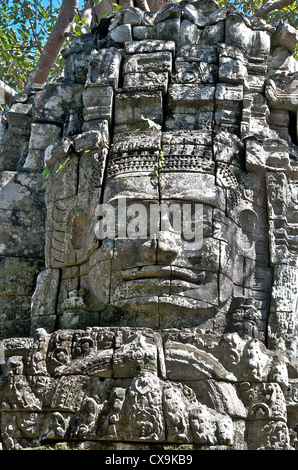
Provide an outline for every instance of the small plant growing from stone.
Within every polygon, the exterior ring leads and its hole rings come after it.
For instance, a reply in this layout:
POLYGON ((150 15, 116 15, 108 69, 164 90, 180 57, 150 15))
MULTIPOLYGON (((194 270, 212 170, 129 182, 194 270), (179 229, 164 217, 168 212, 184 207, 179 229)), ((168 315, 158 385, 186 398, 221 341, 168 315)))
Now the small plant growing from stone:
POLYGON ((58 169, 55 170, 51 170, 47 167, 45 167, 42 173, 43 177, 44 175, 44 180, 45 180, 43 184, 42 189, 44 189, 46 185, 49 178, 61 173, 67 164, 70 158, 69 155, 64 161, 64 162, 59 165, 58 169))
MULTIPOLYGON (((149 129, 161 130, 162 126, 151 119, 149 118, 147 118, 142 115, 141 114, 142 119, 148 122, 149 129)), ((162 167, 163 151, 161 150, 159 154, 157 169, 155 169, 155 175, 159 180, 160 176, 160 170, 162 167)))
POLYGON ((162 160, 164 156, 162 149, 161 151, 160 149, 158 161, 158 166, 156 170, 155 169, 155 174, 157 178, 160 178, 160 169, 162 169, 162 160))

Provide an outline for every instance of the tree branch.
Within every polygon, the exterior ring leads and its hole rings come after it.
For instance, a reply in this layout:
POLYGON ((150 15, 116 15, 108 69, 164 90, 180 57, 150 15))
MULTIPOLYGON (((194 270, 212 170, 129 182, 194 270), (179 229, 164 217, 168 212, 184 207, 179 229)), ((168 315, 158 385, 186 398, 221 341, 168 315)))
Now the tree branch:
POLYGON ((89 0, 83 7, 80 11, 79 9, 79 15, 81 19, 85 19, 86 22, 82 28, 82 32, 85 33, 83 32, 87 33, 93 24, 93 3, 89 0))
POLYGON ((150 8, 147 2, 147 0, 136 0, 136 4, 138 8, 142 9, 144 11, 150 11, 150 8))
POLYGON ((0 104, 3 104, 8 105, 11 97, 15 96, 17 93, 16 91, 9 86, 4 83, 4 82, 0 80, 0 104))
POLYGON ((42 84, 46 81, 51 69, 54 64, 66 38, 72 27, 72 22, 78 7, 78 0, 63 0, 57 20, 44 48, 37 64, 24 91, 27 92, 31 85, 34 83, 42 84))
POLYGON ((275 10, 280 10, 284 8, 293 3, 294 3, 294 0, 267 0, 262 6, 259 10, 257 10, 253 16, 259 18, 266 19, 269 14, 270 13, 275 10))

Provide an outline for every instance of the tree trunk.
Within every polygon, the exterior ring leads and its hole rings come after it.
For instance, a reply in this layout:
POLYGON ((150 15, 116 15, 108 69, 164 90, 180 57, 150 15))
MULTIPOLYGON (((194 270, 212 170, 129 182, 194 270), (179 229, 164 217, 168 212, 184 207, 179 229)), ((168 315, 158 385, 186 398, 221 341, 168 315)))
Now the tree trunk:
POLYGON ((4 82, 0 80, 0 104, 10 105, 9 104, 10 98, 15 95, 17 94, 17 92, 9 86, 4 83, 4 82))
POLYGON ((24 91, 26 92, 33 83, 43 84, 46 81, 51 69, 54 64, 66 38, 71 30, 73 19, 78 7, 78 0, 63 0, 57 20, 44 48, 37 64, 24 91))
POLYGON ((284 8, 293 3, 294 3, 294 0, 267 0, 260 8, 260 9, 255 12, 254 17, 265 19, 267 18, 268 14, 275 10, 280 10, 284 8))

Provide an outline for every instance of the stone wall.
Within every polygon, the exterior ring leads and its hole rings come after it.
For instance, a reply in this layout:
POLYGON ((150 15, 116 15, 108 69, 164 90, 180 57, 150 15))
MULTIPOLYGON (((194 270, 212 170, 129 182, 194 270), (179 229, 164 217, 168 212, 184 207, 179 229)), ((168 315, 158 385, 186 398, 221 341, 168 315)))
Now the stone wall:
MULTIPOLYGON (((27 102, 28 96, 17 96, 11 108, 9 123, 1 123, 0 164, 1 209, 0 222, 1 241, 0 246, 0 312, 1 338, 17 335, 30 335, 31 313, 30 307, 32 295, 34 291, 38 273, 44 268, 44 242, 46 210, 42 188, 43 181, 41 173, 43 165, 43 152, 47 143, 47 136, 39 135, 39 140, 30 134, 32 118, 32 104, 27 102)), ((39 124, 32 124, 33 128, 38 129, 39 124)), ((51 137, 56 140, 57 135, 51 137)))
POLYGON ((56 82, 15 97, 2 130, 1 156, 1 210, 3 237, 1 244, 1 330, 6 358, 2 376, 1 435, 4 449, 32 448, 54 442, 74 442, 79 446, 102 445, 112 449, 115 442, 148 448, 187 444, 193 448, 268 449, 293 449, 297 444, 297 195, 297 153, 298 65, 293 55, 298 39, 298 32, 285 23, 276 28, 235 11, 221 10, 213 0, 202 2, 171 4, 156 12, 145 12, 137 8, 126 8, 100 22, 92 31, 74 40, 64 53, 65 75, 56 82), (155 208, 174 207, 178 212, 191 203, 201 207, 202 245, 188 251, 171 218, 165 230, 155 208), (125 199, 129 228, 137 229, 136 206, 152 211, 156 229, 153 237, 121 237, 120 203, 125 199), (114 209, 116 233, 102 240, 99 233, 102 206, 114 209))

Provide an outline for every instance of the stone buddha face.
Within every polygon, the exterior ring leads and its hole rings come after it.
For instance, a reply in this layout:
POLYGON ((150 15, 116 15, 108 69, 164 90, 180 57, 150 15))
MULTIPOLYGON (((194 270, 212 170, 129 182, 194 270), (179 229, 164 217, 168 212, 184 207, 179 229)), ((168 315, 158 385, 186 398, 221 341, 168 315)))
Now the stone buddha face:
MULTIPOLYGON (((230 306, 235 286, 235 263, 243 264, 244 255, 254 259, 253 237, 256 215, 244 188, 232 187, 226 189, 216 173, 209 153, 211 146, 210 135, 204 131, 138 132, 115 135, 113 154, 109 162, 103 197, 104 204, 101 209, 100 228, 104 230, 102 246, 99 250, 102 254, 101 269, 102 282, 110 289, 101 313, 101 324, 158 328, 204 326, 212 329, 214 319, 226 314, 230 306), (184 168, 183 156, 189 159, 188 168, 184 168), (156 166, 160 159, 162 154, 162 164, 157 173, 156 166), (110 255, 103 256, 110 248, 110 255), (196 165, 192 162, 196 153, 196 165)), ((243 291, 242 280, 236 279, 239 291, 243 291)))
MULTIPOLYGON (((286 208, 275 190, 286 192, 286 176, 278 173, 290 165, 288 143, 278 137, 278 132, 271 128, 269 116, 276 103, 264 93, 268 55, 270 51, 268 31, 250 30, 239 16, 231 15, 226 22, 227 37, 215 45, 213 39, 191 37, 185 41, 183 33, 173 41, 137 40, 125 42, 121 57, 119 50, 114 51, 121 77, 113 89, 105 83, 91 83, 84 96, 84 119, 103 119, 111 108, 109 127, 113 132, 109 137, 111 145, 107 157, 102 156, 104 170, 100 198, 112 222, 112 228, 101 240, 101 247, 95 251, 80 272, 80 285, 89 289, 91 310, 99 314, 99 325, 104 326, 128 326, 158 328, 201 326, 221 333, 230 331, 256 338, 261 329, 264 339, 273 282, 272 266, 284 261, 287 241, 279 241, 281 218, 286 215, 286 208), (250 59, 259 55, 261 67, 251 66, 250 59), (187 235, 195 233, 193 241, 181 230, 189 220, 187 235), (250 39, 246 41, 241 31, 245 31, 250 39), (262 328, 255 327, 260 320, 262 328)), ((103 219, 105 213, 102 207, 98 215, 103 219)), ((179 23, 177 10, 177 18, 173 20, 173 27, 179 23)))

